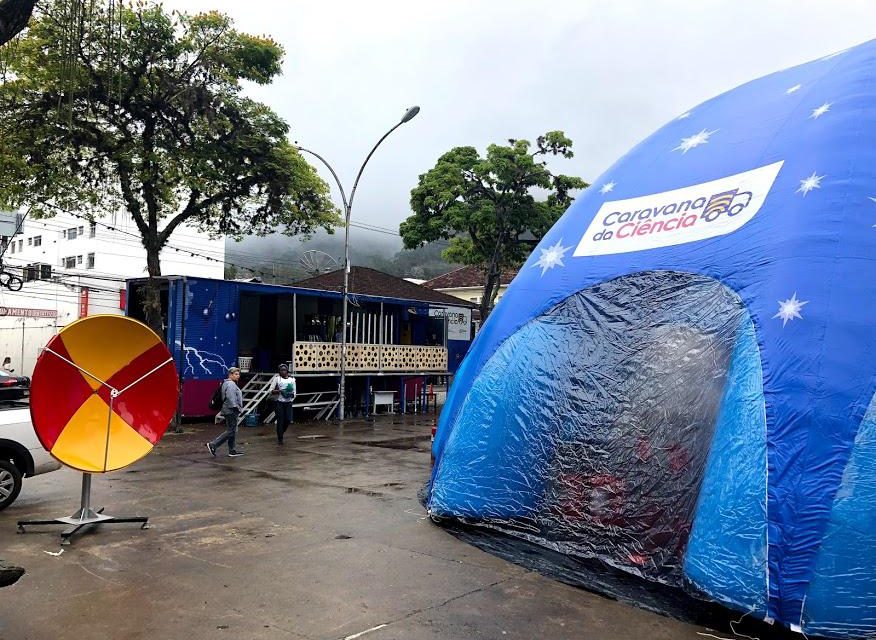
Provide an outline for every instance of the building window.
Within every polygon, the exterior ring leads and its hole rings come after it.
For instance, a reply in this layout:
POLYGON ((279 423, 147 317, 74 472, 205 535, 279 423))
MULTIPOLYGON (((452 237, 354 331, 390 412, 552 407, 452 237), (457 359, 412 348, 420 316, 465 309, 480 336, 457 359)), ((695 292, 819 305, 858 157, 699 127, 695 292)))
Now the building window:
POLYGON ((93 253, 89 253, 88 255, 87 253, 86 268, 89 269, 94 269, 95 265, 95 254, 93 253))
POLYGON ((31 237, 30 236, 27 240, 27 242, 28 246, 32 246, 33 242, 33 238, 31 237))
POLYGON ((93 221, 91 223, 90 221, 89 233, 89 237, 93 239, 96 235, 96 233, 97 223, 93 221))
POLYGON ((34 236, 33 241, 33 246, 36 247, 40 247, 41 245, 41 236, 34 236))
POLYGON ((52 266, 44 263, 34 263, 27 265, 24 269, 24 277, 25 281, 46 280, 50 280, 52 276, 52 266))
POLYGON ((77 237, 77 228, 70 228, 72 229, 65 230, 64 233, 64 237, 68 240, 75 240, 77 237))
POLYGON ((11 246, 11 253, 14 254, 15 254, 16 250, 16 245, 15 241, 12 241, 11 246))
POLYGON ((76 263, 77 265, 81 265, 83 262, 83 257, 84 256, 80 255, 76 257, 76 263))
POLYGON ((23 249, 23 239, 20 239, 18 242, 18 250, 20 253, 23 249))
POLYGON ((70 257, 65 257, 63 260, 63 266, 68 269, 72 269, 76 267, 76 259, 75 255, 70 257))
POLYGON ((78 229, 78 235, 80 236, 84 236, 84 226, 79 226, 78 229))

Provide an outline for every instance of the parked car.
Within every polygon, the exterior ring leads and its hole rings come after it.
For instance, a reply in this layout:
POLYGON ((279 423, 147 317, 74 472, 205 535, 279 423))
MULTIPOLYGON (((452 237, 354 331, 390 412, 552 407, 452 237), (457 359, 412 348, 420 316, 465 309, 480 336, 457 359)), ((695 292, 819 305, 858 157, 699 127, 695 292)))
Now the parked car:
POLYGON ((56 470, 62 466, 41 446, 31 423, 29 407, 26 401, 18 401, 2 400, 0 404, 0 511, 13 504, 22 489, 23 479, 56 470))
POLYGON ((29 396, 30 384, 30 378, 26 376, 15 376, 6 371, 0 370, 0 401, 13 400, 19 400, 29 396))

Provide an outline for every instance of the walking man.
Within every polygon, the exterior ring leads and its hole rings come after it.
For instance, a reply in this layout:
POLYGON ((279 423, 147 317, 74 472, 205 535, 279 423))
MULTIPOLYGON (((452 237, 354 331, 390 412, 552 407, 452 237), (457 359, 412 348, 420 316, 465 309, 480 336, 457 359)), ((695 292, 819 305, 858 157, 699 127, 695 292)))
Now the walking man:
POLYGON ((226 431, 214 440, 206 443, 206 447, 215 458, 217 450, 223 443, 228 442, 229 457, 237 457, 243 455, 243 452, 236 450, 235 442, 239 418, 243 405, 242 393, 237 384, 240 377, 240 368, 233 367, 228 370, 228 378, 222 383, 221 390, 222 404, 221 413, 224 417, 226 425, 226 431))
POLYGON ((279 444, 283 444, 284 435, 288 427, 292 420, 292 412, 293 404, 296 394, 296 385, 294 377, 289 376, 288 368, 285 364, 281 364, 278 369, 278 374, 272 378, 270 390, 275 400, 275 410, 277 437, 279 444))

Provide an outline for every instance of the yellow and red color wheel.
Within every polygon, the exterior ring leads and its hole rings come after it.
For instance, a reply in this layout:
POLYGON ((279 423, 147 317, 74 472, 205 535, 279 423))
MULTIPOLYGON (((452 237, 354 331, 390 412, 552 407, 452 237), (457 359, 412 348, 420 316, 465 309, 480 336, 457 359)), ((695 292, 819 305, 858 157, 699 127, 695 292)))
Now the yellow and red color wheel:
POLYGON ((144 457, 163 436, 177 408, 178 380, 172 357, 161 339, 145 325, 128 317, 111 315, 96 315, 71 323, 51 339, 38 359, 32 376, 30 409, 34 429, 44 448, 63 464, 84 472, 99 473, 120 469, 144 457))

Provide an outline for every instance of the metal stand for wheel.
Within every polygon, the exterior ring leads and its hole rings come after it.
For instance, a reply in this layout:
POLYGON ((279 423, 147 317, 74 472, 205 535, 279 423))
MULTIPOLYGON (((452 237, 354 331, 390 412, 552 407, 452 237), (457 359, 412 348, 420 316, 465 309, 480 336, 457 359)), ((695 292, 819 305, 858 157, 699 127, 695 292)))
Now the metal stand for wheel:
POLYGON ((74 525, 61 533, 61 545, 69 545, 71 537, 77 534, 87 532, 97 525, 129 523, 141 523, 141 529, 148 529, 148 517, 116 517, 103 514, 103 507, 96 511, 92 510, 90 497, 91 487, 91 473, 83 473, 81 496, 81 508, 71 516, 48 520, 28 520, 18 521, 18 533, 25 533, 25 526, 60 525, 74 525))

